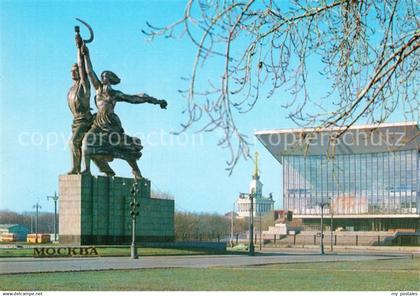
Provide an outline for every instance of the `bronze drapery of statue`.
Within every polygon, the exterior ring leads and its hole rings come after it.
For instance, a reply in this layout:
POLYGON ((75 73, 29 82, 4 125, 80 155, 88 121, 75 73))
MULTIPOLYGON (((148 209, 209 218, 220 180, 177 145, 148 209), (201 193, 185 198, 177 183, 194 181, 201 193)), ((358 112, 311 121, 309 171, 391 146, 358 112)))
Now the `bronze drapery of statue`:
MULTIPOLYGON (((142 147, 140 139, 126 135, 123 128, 119 117, 114 113, 114 109, 117 102, 126 102, 134 104, 148 103, 160 105, 161 109, 166 109, 167 103, 165 100, 160 100, 143 93, 135 95, 127 95, 120 91, 112 89, 112 85, 117 85, 120 81, 117 75, 110 71, 103 71, 99 80, 93 69, 88 48, 84 42, 81 49, 84 59, 84 65, 89 78, 96 91, 95 101, 98 111, 94 117, 92 125, 83 140, 83 151, 85 170, 81 173, 90 174, 90 160, 92 160, 98 165, 106 165, 109 167, 107 163, 115 158, 126 160, 131 167, 133 174, 136 179, 143 178, 136 162, 141 156, 142 147)), ((113 170, 103 170, 98 166, 100 170, 104 172, 108 175, 114 175, 113 170)))

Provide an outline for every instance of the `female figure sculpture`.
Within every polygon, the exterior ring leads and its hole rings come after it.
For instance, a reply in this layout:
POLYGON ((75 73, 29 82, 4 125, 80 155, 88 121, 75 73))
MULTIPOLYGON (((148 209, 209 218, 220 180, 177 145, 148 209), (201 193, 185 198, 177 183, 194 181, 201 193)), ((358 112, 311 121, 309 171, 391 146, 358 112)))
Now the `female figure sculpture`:
MULTIPOLYGON (((136 162, 141 156, 142 147, 140 139, 126 135, 122 127, 120 119, 114 112, 114 108, 117 102, 126 102, 134 104, 148 103, 160 105, 161 109, 166 109, 167 103, 165 100, 160 100, 143 93, 135 95, 127 95, 120 91, 112 89, 112 85, 118 84, 120 80, 116 74, 110 71, 103 71, 99 80, 93 69, 88 49, 84 43, 82 49, 85 62, 86 71, 90 80, 96 91, 95 101, 98 109, 90 129, 83 140, 83 150, 85 169, 82 173, 86 174, 90 174, 90 159, 95 160, 95 163, 102 163, 111 161, 115 158, 125 159, 131 167, 133 174, 136 179, 143 178, 136 162)), ((110 170, 104 173, 110 176, 115 175, 114 171, 110 170)))

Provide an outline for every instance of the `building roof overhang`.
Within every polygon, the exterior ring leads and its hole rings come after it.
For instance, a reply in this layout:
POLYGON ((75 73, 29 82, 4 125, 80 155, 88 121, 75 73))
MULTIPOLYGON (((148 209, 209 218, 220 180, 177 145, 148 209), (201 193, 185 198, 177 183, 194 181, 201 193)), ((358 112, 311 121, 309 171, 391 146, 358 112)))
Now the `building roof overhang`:
POLYGON ((420 129, 417 122, 402 122, 400 123, 388 123, 364 125, 354 125, 347 129, 334 143, 331 139, 345 129, 340 127, 320 128, 305 128, 285 129, 267 130, 257 131, 255 134, 258 139, 280 163, 283 155, 325 155, 356 154, 382 152, 393 152, 403 150, 416 149, 420 152, 420 129))

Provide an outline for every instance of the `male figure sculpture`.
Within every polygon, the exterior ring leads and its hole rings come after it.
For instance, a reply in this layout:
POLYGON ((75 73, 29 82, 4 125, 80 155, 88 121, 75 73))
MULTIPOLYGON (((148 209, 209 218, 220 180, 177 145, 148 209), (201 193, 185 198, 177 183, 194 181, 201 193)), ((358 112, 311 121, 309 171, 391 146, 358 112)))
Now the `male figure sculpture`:
POLYGON ((67 174, 78 174, 81 170, 81 150, 83 138, 92 125, 93 118, 90 109, 90 85, 84 65, 84 59, 81 50, 82 41, 77 31, 76 37, 77 53, 77 63, 73 65, 71 72, 72 78, 74 82, 68 93, 67 99, 68 101, 68 105, 73 115, 72 134, 70 146, 72 154, 72 169, 67 174))
POLYGON ((165 100, 159 100, 146 94, 128 95, 114 89, 110 86, 118 84, 120 80, 117 75, 110 71, 103 71, 99 80, 93 69, 90 58, 88 49, 84 43, 82 49, 87 74, 96 91, 95 101, 98 111, 94 118, 92 126, 86 135, 83 141, 83 151, 85 166, 83 173, 90 174, 90 160, 106 164, 116 158, 124 159, 128 162, 132 169, 133 174, 136 179, 141 179, 142 176, 136 162, 141 156, 142 145, 140 139, 126 135, 119 118, 114 112, 114 108, 117 102, 123 101, 134 104, 148 103, 155 104, 159 104, 162 109, 166 109, 167 103, 165 100))

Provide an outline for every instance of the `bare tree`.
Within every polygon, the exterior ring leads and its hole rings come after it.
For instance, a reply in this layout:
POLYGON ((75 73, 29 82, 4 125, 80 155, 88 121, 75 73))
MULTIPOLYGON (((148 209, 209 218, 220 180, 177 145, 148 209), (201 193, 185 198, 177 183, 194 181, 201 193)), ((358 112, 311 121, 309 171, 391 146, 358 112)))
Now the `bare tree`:
POLYGON ((151 198, 161 199, 174 200, 175 200, 175 198, 171 193, 167 192, 165 192, 157 190, 152 190, 151 193, 151 198))
POLYGON ((226 220, 224 216, 216 214, 204 213, 178 212, 178 210, 175 214, 175 239, 180 241, 193 240, 199 240, 208 241, 226 238, 228 235, 230 228, 230 222, 226 220))
POLYGON ((419 58, 419 7, 415 0, 288 0, 283 1, 265 0, 261 1, 249 0, 188 0, 183 16, 170 25, 159 27, 147 23, 148 29, 144 32, 152 39, 158 36, 174 38, 186 36, 197 48, 193 67, 187 89, 181 92, 186 96, 188 120, 182 127, 181 132, 197 123, 201 124, 198 131, 222 131, 223 135, 218 144, 229 149, 231 157, 227 164, 230 172, 241 157, 250 158, 248 139, 237 126, 234 116, 250 111, 262 99, 274 97, 280 88, 290 94, 283 104, 288 111, 288 117, 299 126, 326 127, 342 127, 340 135, 356 122, 379 123, 385 121, 400 105, 407 119, 418 120, 419 116, 418 82, 419 58), (314 82, 325 84, 328 91, 321 97, 312 98, 311 93, 314 82), (208 78, 205 72, 210 68, 219 71, 219 77, 208 78))
MULTIPOLYGON (((22 225, 31 230, 31 224, 35 222, 35 213, 31 212, 27 212, 19 213, 8 210, 0 210, 0 224, 18 224, 22 225)), ((52 233, 54 228, 53 229, 54 217, 54 213, 41 212, 38 217, 39 221, 39 231, 45 233, 52 233)))

